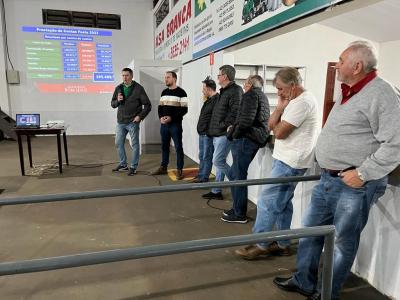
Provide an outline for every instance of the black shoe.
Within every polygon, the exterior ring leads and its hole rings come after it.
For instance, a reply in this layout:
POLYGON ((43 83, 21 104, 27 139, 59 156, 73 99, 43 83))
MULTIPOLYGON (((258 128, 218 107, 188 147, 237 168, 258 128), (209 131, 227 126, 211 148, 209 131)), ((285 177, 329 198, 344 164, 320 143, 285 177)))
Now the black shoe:
POLYGON ((129 170, 128 166, 125 166, 119 165, 115 168, 111 170, 114 172, 123 171, 127 171, 129 170))
POLYGON ((168 171, 166 166, 160 166, 157 170, 151 173, 151 175, 164 175, 168 174, 168 171))
POLYGON ((274 284, 279 288, 286 291, 291 292, 295 292, 299 293, 304 296, 309 297, 313 295, 313 292, 308 292, 303 290, 295 284, 294 283, 292 277, 287 278, 279 277, 275 277, 273 281, 274 284))
POLYGON ((221 218, 222 221, 230 223, 239 223, 244 224, 248 222, 247 216, 238 216, 234 214, 232 214, 227 216, 223 215, 221 218))
POLYGON ((180 180, 184 179, 183 170, 181 169, 177 169, 176 175, 176 179, 179 180, 180 180))
MULTIPOLYGON (((313 294, 306 299, 308 300, 321 300, 322 298, 322 296, 320 292, 317 292, 313 294)), ((337 297, 333 297, 332 295, 331 300, 339 300, 339 298, 337 297)))
POLYGON ((223 216, 235 215, 234 214, 234 209, 232 208, 233 209, 225 210, 223 212, 223 216))
POLYGON ((204 195, 203 193, 202 198, 208 199, 223 200, 223 196, 221 192, 216 193, 210 192, 205 194, 204 195))
MULTIPOLYGON (((309 300, 321 300, 321 295, 318 291, 317 293, 315 293, 306 299, 309 300)), ((333 298, 331 299, 333 300, 333 298)))
POLYGON ((135 176, 133 175, 137 174, 137 170, 133 168, 130 168, 128 173, 126 174, 129 176, 135 176))
POLYGON ((203 183, 208 182, 208 179, 202 179, 198 177, 196 177, 194 178, 188 182, 192 183, 203 183))

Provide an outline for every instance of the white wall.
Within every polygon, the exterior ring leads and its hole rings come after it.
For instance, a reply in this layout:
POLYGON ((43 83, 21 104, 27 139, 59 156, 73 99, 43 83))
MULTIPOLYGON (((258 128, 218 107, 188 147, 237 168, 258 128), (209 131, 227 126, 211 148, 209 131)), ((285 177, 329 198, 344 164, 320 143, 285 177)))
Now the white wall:
MULTIPOLYGON (((223 63, 254 64, 305 66, 306 70, 305 87, 312 91, 318 100, 319 119, 322 123, 322 111, 324 98, 327 63, 337 60, 342 50, 351 42, 361 38, 318 24, 314 24, 260 43, 237 50, 225 49, 224 59, 229 52, 231 60, 221 62, 216 59, 214 75, 215 81, 218 68, 223 63)), ((190 100, 189 112, 184 121, 185 129, 184 136, 185 154, 198 162, 197 141, 194 142, 198 115, 201 107, 201 81, 209 72, 209 59, 206 57, 185 65, 183 74, 184 86, 188 93, 190 100)), ((271 167, 271 151, 267 147, 260 150, 250 166, 248 178, 257 178, 269 176, 271 167)), ((307 201, 301 201, 309 198, 313 183, 300 183, 296 190, 294 202, 295 212, 293 219, 293 227, 301 227, 301 216, 307 206, 307 201)), ((249 199, 256 203, 259 187, 249 187, 249 199)), ((374 43, 378 49, 379 44, 374 43)))
MULTIPOLYGON (((351 42, 362 38, 339 31, 323 25, 314 24, 274 38, 258 44, 238 50, 233 52, 236 63, 263 63, 273 65, 306 66, 306 73, 305 86, 308 90, 312 91, 318 100, 320 117, 318 121, 322 122, 322 115, 325 87, 327 63, 337 61, 342 50, 351 42)), ((374 43, 378 50, 380 44, 374 43)))
POLYGON ((8 89, 6 81, 6 59, 4 45, 3 40, 4 38, 3 33, 3 29, 2 22, 3 16, 0 12, 0 67, 0 106, 3 111, 8 114, 9 114, 9 104, 8 89))
POLYGON ((37 112, 42 114, 42 123, 50 119, 63 119, 70 125, 69 134, 96 134, 113 133, 116 121, 116 113, 110 106, 111 94, 40 94, 27 82, 24 48, 21 26, 25 25, 36 26, 42 25, 42 9, 55 9, 70 10, 117 14, 121 15, 122 30, 113 30, 113 61, 116 83, 120 81, 120 70, 130 63, 132 59, 153 59, 153 44, 152 1, 140 0, 136 1, 124 0, 109 1, 103 0, 87 0, 83 1, 77 0, 64 1, 42 0, 6 0, 5 3, 10 54, 15 68, 20 71, 21 84, 10 86, 10 98, 12 114, 24 112, 37 112))
POLYGON ((400 39, 395 41, 386 42, 380 44, 379 72, 382 77, 389 81, 394 85, 400 88, 400 77, 399 73, 400 67, 400 59, 399 55, 400 51, 400 39))
MULTIPOLYGON (((318 101, 319 113, 319 120, 322 121, 322 113, 324 98, 327 63, 337 61, 340 54, 350 42, 363 38, 349 34, 319 24, 315 24, 254 45, 230 52, 228 47, 225 51, 225 55, 218 53, 223 58, 229 56, 229 60, 216 60, 216 66, 229 62, 237 63, 304 66, 307 68, 306 74, 305 87, 314 93, 318 101)), ((400 248, 400 214, 399 189, 390 185, 388 191, 372 209, 370 215, 370 220, 363 233, 357 259, 353 267, 353 271, 366 279, 383 293, 400 299, 400 258, 398 249, 400 248)), ((201 81, 209 72, 208 57, 185 65, 183 71, 183 86, 187 90, 190 100, 189 112, 184 121, 184 136, 185 154, 197 161, 197 145, 196 124, 201 105, 201 81)), ((379 74, 399 87, 400 79, 398 75, 400 64, 398 57, 400 50, 399 41, 380 44, 373 42, 380 53, 380 69, 379 74)), ((295 193, 294 204, 293 227, 301 227, 301 218, 308 204, 314 183, 300 183, 295 193)), ((269 177, 271 166, 271 152, 268 147, 261 149, 250 166, 248 178, 269 177)), ((256 202, 259 187, 249 187, 249 199, 256 202)), ((214 79, 216 74, 217 68, 214 71, 214 79)), ((314 169, 309 172, 314 174, 314 169)))
POLYGON ((215 65, 210 66, 209 61, 209 57, 205 57, 190 63, 183 66, 182 71, 182 81, 181 86, 184 88, 188 95, 188 113, 184 116, 183 123, 183 140, 184 154, 197 161, 198 161, 198 144, 197 123, 201 108, 203 104, 202 95, 202 82, 208 75, 212 76, 215 81, 218 73, 218 69, 223 63, 223 50, 215 54, 215 65))
MULTIPOLYGON (((359 37, 336 30, 329 27, 318 24, 313 24, 248 47, 230 52, 235 56, 235 63, 250 64, 261 64, 291 66, 305 66, 306 70, 305 87, 313 93, 317 99, 318 103, 318 120, 322 123, 322 117, 324 98, 327 63, 337 61, 340 54, 350 42, 361 39, 359 37)), ((301 217, 307 206, 312 187, 315 183, 299 183, 295 193, 294 202, 294 212, 292 224, 293 227, 301 227, 301 217)), ((251 200, 256 200, 254 193, 249 193, 251 200)), ((380 44, 374 43, 378 50, 380 44)), ((313 173, 312 169, 309 173, 313 173)), ((271 159, 269 156, 267 160, 271 159)))

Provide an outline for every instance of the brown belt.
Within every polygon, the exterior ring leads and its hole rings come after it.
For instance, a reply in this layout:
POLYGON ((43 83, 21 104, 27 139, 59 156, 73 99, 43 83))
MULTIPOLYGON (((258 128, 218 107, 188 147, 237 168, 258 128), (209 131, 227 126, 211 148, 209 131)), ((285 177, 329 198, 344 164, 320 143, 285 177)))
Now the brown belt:
POLYGON ((328 173, 330 176, 335 177, 339 177, 341 174, 342 173, 346 171, 356 169, 356 167, 354 166, 352 166, 345 169, 341 170, 335 170, 323 168, 321 168, 322 171, 328 173))

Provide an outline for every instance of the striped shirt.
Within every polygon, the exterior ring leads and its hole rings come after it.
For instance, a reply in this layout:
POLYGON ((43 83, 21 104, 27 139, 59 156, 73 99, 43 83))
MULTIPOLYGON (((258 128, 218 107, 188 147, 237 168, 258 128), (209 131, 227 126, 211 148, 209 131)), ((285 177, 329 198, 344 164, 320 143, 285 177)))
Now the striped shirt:
POLYGON ((158 112, 159 118, 166 116, 171 116, 171 122, 182 122, 183 116, 187 113, 188 109, 187 95, 185 91, 179 87, 174 88, 176 89, 171 89, 167 88, 162 92, 158 108, 158 112))

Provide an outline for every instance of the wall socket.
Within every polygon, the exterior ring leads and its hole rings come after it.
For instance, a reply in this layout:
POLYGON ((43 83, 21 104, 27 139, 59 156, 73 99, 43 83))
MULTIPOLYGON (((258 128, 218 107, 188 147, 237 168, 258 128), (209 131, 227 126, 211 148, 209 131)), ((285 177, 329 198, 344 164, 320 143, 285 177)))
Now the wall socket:
POLYGON ((12 84, 20 84, 20 80, 19 71, 15 70, 7 70, 6 73, 7 79, 7 83, 12 84))

